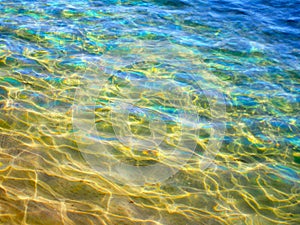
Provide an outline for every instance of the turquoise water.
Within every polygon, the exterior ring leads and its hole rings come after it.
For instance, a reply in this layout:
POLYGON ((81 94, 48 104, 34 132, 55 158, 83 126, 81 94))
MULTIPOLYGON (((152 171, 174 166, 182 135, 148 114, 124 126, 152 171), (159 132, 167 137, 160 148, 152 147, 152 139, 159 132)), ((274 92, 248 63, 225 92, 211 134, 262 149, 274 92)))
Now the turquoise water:
POLYGON ((299 107, 300 66, 300 2, 279 0, 263 1, 140 0, 66 1, 0 1, 0 224, 52 224, 172 225, 265 224, 297 224, 300 219, 299 195, 300 131, 299 107))

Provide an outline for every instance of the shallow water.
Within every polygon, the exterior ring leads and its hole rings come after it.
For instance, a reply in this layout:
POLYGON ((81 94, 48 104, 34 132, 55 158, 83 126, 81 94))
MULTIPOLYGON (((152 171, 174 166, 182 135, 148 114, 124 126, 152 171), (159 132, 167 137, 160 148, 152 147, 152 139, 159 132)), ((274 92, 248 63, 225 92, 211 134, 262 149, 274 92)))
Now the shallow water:
POLYGON ((236 225, 277 224, 294 225, 300 220, 299 194, 300 188, 299 94, 300 82, 300 20, 299 1, 236 1, 166 0, 40 1, 0 1, 0 224, 34 224, 53 225, 58 224, 149 225, 160 224, 167 225, 232 224, 236 225))

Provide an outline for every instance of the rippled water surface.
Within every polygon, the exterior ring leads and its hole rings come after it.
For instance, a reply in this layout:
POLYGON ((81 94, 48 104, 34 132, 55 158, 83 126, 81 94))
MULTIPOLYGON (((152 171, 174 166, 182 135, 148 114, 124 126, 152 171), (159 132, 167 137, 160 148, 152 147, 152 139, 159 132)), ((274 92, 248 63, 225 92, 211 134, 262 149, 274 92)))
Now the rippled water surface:
POLYGON ((0 0, 0 224, 82 225, 217 225, 300 224, 300 138, 299 97, 300 83, 300 1, 264 0, 190 0, 72 0, 12 1, 0 0))

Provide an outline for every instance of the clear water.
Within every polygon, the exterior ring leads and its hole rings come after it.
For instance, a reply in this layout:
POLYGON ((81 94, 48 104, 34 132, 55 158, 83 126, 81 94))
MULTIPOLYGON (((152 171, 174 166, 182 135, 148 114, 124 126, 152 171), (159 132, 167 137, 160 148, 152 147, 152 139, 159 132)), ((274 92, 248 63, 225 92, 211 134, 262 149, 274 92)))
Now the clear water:
POLYGON ((204 225, 232 224, 237 225, 276 224, 297 225, 300 219, 300 179, 299 103, 300 77, 300 2, 279 0, 261 1, 148 0, 58 1, 0 1, 0 224, 31 224, 53 225, 57 224, 136 225, 204 225))

